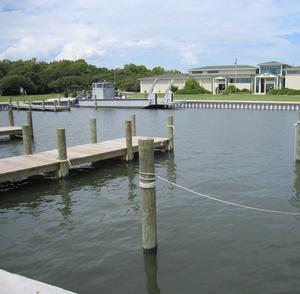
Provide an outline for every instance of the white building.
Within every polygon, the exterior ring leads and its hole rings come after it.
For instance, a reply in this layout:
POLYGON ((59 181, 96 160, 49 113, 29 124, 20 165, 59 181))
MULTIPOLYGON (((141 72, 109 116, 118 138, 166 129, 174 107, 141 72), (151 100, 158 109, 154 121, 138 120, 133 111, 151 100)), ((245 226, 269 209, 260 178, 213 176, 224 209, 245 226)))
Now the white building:
POLYGON ((199 84, 207 90, 213 93, 217 93, 226 89, 228 86, 233 85, 240 89, 247 89, 256 95, 265 94, 273 89, 289 88, 292 89, 300 89, 300 67, 292 67, 284 63, 274 61, 261 63, 257 67, 246 65, 231 65, 207 66, 190 69, 188 74, 166 74, 139 79, 140 83, 140 92, 144 93, 149 91, 154 80, 158 80, 155 86, 154 93, 165 92, 171 80, 173 85, 181 89, 184 87, 186 81, 191 78, 197 80, 199 84))

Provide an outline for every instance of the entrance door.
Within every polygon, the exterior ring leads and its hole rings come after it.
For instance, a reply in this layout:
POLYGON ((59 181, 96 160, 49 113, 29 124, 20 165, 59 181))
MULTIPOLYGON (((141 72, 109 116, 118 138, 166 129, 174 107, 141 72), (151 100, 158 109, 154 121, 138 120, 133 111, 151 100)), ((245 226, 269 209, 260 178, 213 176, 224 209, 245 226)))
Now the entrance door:
POLYGON ((261 90, 260 88, 261 91, 259 92, 264 93, 265 93, 265 79, 262 78, 261 81, 261 90))

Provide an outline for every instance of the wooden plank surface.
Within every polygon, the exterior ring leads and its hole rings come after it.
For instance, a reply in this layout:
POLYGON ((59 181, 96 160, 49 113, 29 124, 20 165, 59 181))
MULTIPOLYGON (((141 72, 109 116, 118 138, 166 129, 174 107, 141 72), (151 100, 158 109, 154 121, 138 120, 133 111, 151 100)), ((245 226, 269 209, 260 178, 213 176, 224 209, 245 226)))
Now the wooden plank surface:
POLYGON ((11 126, 13 127, 8 126, 6 127, 0 127, 0 136, 13 135, 21 135, 22 133, 22 127, 16 126, 11 126))
MULTIPOLYGON (((55 149, 30 155, 22 155, 8 158, 0 159, 0 182, 13 181, 19 179, 26 178, 30 176, 53 171, 57 171, 59 168, 59 164, 57 160, 57 150, 55 149)), ((73 166, 94 162, 124 156, 126 155, 126 143, 125 138, 120 138, 118 139, 110 140, 94 144, 87 144, 76 146, 72 146, 67 148, 68 159, 72 167, 73 166)), ((154 144, 155 148, 167 146, 169 139, 154 137, 154 144)), ((138 153, 138 139, 142 138, 144 137, 133 137, 133 151, 138 153)))

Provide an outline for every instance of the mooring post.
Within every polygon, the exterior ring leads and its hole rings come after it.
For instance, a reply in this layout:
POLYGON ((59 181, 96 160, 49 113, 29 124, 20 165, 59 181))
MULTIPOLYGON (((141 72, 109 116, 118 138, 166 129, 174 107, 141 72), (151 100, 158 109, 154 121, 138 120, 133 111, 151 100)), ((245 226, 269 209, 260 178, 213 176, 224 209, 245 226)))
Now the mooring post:
POLYGON ((23 139, 24 151, 25 155, 33 154, 32 153, 32 146, 31 133, 30 126, 28 125, 24 125, 22 128, 22 135, 23 139))
POLYGON ((26 112, 27 118, 27 124, 29 125, 31 134, 31 138, 35 137, 34 136, 33 128, 32 115, 32 111, 30 110, 26 112))
POLYGON ((12 97, 9 97, 8 102, 10 110, 11 108, 12 110, 12 97))
POLYGON ((97 103, 96 94, 94 97, 94 108, 97 109, 97 103))
POLYGON ((59 172, 59 177, 62 178, 63 178, 69 175, 69 164, 67 158, 66 138, 65 135, 65 129, 61 128, 57 128, 59 129, 56 129, 57 143, 58 155, 58 159, 60 167, 59 172))
POLYGON ((70 112, 71 108, 71 103, 69 99, 67 102, 68 109, 70 112))
POLYGON ((42 108, 44 112, 45 110, 45 101, 43 99, 42 104, 42 108))
POLYGON ((156 251, 157 245, 157 236, 156 213, 156 205, 155 182, 154 157, 154 140, 150 138, 143 139, 139 139, 138 143, 139 147, 139 171, 140 185, 141 203, 142 225, 142 233, 143 247, 144 251, 156 251))
POLYGON ((29 111, 33 110, 32 109, 32 102, 33 101, 29 100, 29 111))
POLYGON ((10 108, 8 110, 8 120, 9 126, 14 126, 14 119, 13 110, 14 109, 10 108))
POLYGON ((90 118, 90 133, 91 143, 96 144, 97 142, 97 131, 96 118, 92 118, 91 120, 90 118))
POLYGON ((136 118, 135 114, 134 114, 130 116, 131 125, 132 129, 132 136, 136 136, 136 118))
POLYGON ((57 101, 55 99, 54 104, 54 109, 56 113, 57 111, 57 101))
POLYGON ((20 109, 19 104, 19 100, 18 98, 16 103, 17 105, 17 111, 21 110, 20 109))
POLYGON ((132 145, 132 130, 131 121, 127 120, 126 122, 125 120, 125 128, 126 144, 127 152, 126 157, 126 161, 131 161, 134 157, 132 145))
POLYGON ((168 150, 171 151, 173 150, 174 146, 174 130, 173 119, 173 115, 169 115, 167 118, 167 128, 168 132, 167 137, 169 141, 168 144, 168 150))
POLYGON ((298 110, 298 117, 296 125, 296 161, 299 162, 300 162, 300 110, 298 110))

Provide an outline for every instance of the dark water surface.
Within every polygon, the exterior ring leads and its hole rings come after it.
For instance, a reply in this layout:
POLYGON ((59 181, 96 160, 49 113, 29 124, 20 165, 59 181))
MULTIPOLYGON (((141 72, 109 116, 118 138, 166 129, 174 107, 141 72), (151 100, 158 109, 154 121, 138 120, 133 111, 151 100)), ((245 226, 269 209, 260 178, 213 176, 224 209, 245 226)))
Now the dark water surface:
MULTIPOLYGON (((162 182, 157 182, 158 242, 158 256, 143 256, 141 241, 140 205, 137 173, 139 164, 136 160, 129 164, 119 161, 101 163, 97 167, 81 169, 64 181, 38 178, 0 192, 0 268, 80 293, 300 293, 300 216, 276 215, 237 208, 201 198, 162 182)), ((188 109, 173 111, 176 128, 174 157, 168 153, 156 153, 156 173, 170 180, 199 192, 242 204, 283 211, 300 212, 300 172, 294 162, 294 132, 295 112, 279 111, 210 110, 188 109)), ((102 140, 123 136, 123 122, 131 113, 136 113, 138 135, 166 136, 166 118, 170 111, 150 110, 108 110, 74 109, 69 113, 33 113, 35 136, 34 151, 40 151, 55 148, 55 127, 66 127, 68 145, 83 144, 89 141, 89 118, 96 117, 98 122, 98 137, 102 140)), ((20 141, 9 142, 1 138, 0 145, 0 158, 22 154, 22 145, 20 141)), ((25 112, 15 112, 16 125, 25 121, 25 112)), ((0 125, 6 125, 6 112, 0 112, 0 125)))

